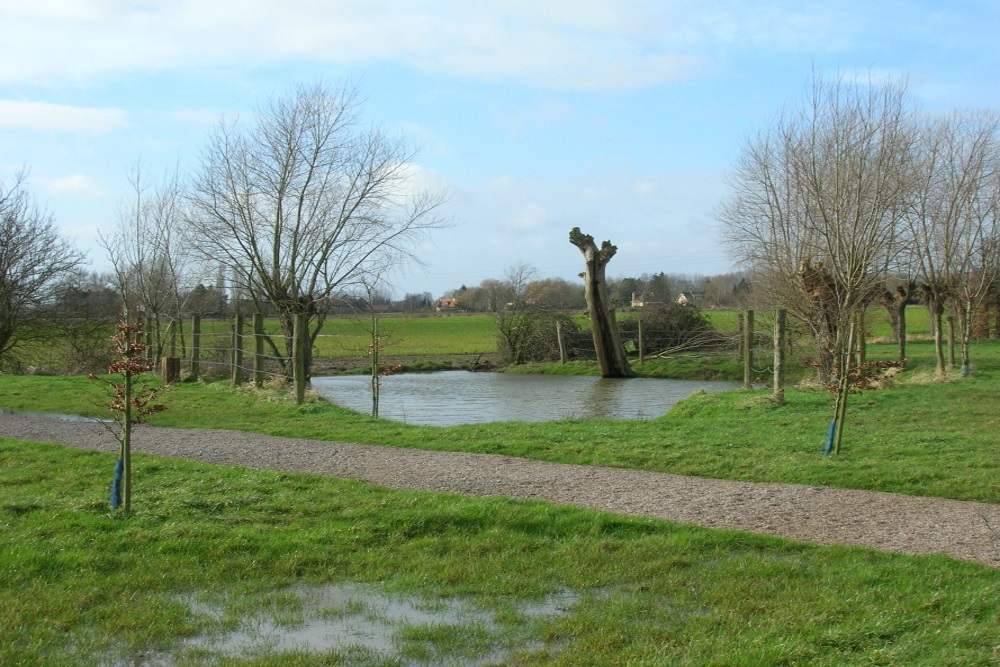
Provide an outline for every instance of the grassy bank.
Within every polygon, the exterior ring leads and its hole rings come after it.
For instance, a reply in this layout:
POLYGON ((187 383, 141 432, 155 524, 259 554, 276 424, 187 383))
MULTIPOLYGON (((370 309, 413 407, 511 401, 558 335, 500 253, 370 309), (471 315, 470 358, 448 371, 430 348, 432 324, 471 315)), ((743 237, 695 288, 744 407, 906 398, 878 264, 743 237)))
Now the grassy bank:
POLYGON ((169 659, 178 664, 275 665, 335 665, 468 664, 480 656, 517 665, 996 664, 999 658, 1000 571, 936 557, 906 557, 848 548, 822 548, 744 534, 711 531, 532 502, 393 491, 348 481, 198 464, 137 454, 136 477, 142 481, 135 514, 127 519, 109 514, 105 503, 113 456, 0 439, 0 656, 0 664, 127 664, 169 659), (311 612, 300 597, 304 589, 339 582, 373 586, 376 591, 413 600, 432 620, 401 622, 389 628, 387 653, 330 648, 320 656, 300 650, 281 653, 262 644, 243 656, 198 640, 206 634, 221 641, 242 626, 268 618, 286 633, 345 617, 360 624, 373 615, 365 592, 311 612), (434 615, 459 603, 471 610, 457 619, 434 615))

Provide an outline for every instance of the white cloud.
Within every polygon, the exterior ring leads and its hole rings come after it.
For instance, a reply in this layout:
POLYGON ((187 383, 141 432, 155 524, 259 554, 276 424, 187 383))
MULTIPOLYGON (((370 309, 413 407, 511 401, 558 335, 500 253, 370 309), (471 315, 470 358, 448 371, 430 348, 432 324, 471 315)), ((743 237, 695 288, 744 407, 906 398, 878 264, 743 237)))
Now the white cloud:
POLYGON ((631 189, 634 195, 643 198, 649 197, 657 193, 658 189, 656 184, 649 180, 641 180, 643 181, 634 182, 631 189))
POLYGON ((9 100, 0 100, 0 128, 51 131, 90 132, 101 133, 127 125, 127 114, 120 109, 106 108, 89 108, 29 101, 9 100))
POLYGON ((502 175, 490 181, 489 188, 493 190, 504 192, 514 189, 515 185, 514 180, 508 175, 502 175))
POLYGON ((409 136, 415 137, 419 147, 428 149, 433 155, 449 155, 451 151, 447 143, 434 133, 425 127, 419 124, 410 122, 402 122, 401 129, 409 136))
POLYGON ((503 221, 504 226, 509 229, 524 231, 534 229, 545 226, 549 220, 549 216, 545 208, 535 203, 530 203, 525 205, 510 217, 503 221))
POLYGON ((216 109, 187 109, 167 113, 168 117, 181 122, 196 125, 211 126, 217 124, 220 118, 225 115, 223 110, 216 109))
POLYGON ((143 2, 43 0, 26 3, 0 0, 0 44, 19 57, 0 60, 0 81, 28 81, 86 77, 94 74, 229 63, 257 64, 279 58, 355 64, 395 60, 426 71, 494 81, 512 81, 560 89, 622 89, 685 80, 700 73, 706 65, 705 55, 720 45, 776 44, 790 48, 815 48, 817 32, 844 37, 843 18, 787 2, 754 3, 752 8, 733 2, 680 3, 649 0, 507 1, 487 3, 447 0, 427 4, 396 0, 260 0, 250 3, 227 0, 148 0, 143 2))
POLYGON ((58 195, 68 195, 81 197, 89 199, 98 199, 106 196, 106 192, 92 177, 82 174, 73 174, 65 177, 43 178, 37 179, 38 183, 51 193, 58 195))

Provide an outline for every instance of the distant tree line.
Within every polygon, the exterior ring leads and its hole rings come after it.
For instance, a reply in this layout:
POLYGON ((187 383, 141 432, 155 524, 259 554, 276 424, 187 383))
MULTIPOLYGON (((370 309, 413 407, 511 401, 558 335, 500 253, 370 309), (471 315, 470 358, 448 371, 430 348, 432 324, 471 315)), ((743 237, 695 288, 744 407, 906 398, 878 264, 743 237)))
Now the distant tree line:
MULTIPOLYGON (((708 276, 693 274, 669 274, 662 272, 653 274, 645 273, 637 277, 615 277, 608 280, 609 293, 617 308, 623 311, 633 308, 634 302, 650 305, 666 305, 676 302, 681 293, 693 294, 700 308, 742 308, 750 304, 750 283, 744 273, 730 273, 708 276)), ((522 288, 525 301, 546 309, 581 311, 585 309, 584 288, 581 281, 570 281, 560 278, 537 278, 537 270, 531 267, 532 277, 522 288)), ((457 299, 457 309, 472 312, 492 313, 502 309, 511 299, 512 282, 508 275, 499 279, 488 279, 475 286, 462 286, 445 293, 445 297, 457 299)))

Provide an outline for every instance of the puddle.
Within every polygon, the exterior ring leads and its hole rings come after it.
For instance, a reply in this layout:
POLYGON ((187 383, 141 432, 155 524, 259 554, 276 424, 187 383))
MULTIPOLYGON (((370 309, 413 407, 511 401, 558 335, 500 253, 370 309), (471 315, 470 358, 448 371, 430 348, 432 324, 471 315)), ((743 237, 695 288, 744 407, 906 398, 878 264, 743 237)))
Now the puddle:
POLYGON ((449 665, 489 665, 506 660, 516 651, 544 648, 531 626, 541 620, 565 615, 581 596, 569 590, 511 608, 506 614, 482 609, 465 600, 434 600, 388 596, 368 587, 348 583, 314 587, 292 587, 250 602, 259 610, 248 616, 239 616, 239 601, 208 602, 193 597, 182 600, 204 624, 221 629, 185 640, 168 653, 145 653, 135 664, 163 667, 189 661, 210 663, 223 657, 247 658, 293 652, 322 653, 335 651, 348 661, 343 664, 382 664, 389 659, 400 666, 449 665))
POLYGON ((21 416, 35 418, 44 418, 64 421, 100 423, 106 421, 110 421, 110 419, 88 417, 56 413, 21 411, 14 411, 0 408, 0 415, 8 415, 21 416))

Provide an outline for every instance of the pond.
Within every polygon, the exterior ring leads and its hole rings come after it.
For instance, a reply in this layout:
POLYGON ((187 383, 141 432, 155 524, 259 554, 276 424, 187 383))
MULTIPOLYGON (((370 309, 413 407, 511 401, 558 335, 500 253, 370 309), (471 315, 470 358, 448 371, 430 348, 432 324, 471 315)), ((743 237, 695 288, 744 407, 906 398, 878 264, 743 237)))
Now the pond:
MULTIPOLYGON (((502 421, 551 421, 569 419, 611 418, 618 419, 650 419, 662 416, 676 403, 699 390, 713 392, 737 389, 739 384, 726 381, 673 380, 644 378, 612 379, 583 376, 533 375, 456 371, 409 373, 383 377, 381 383, 379 417, 412 424, 443 426, 502 421)), ((335 404, 370 415, 372 404, 369 376, 327 376, 312 378, 312 385, 319 395, 335 404)))

